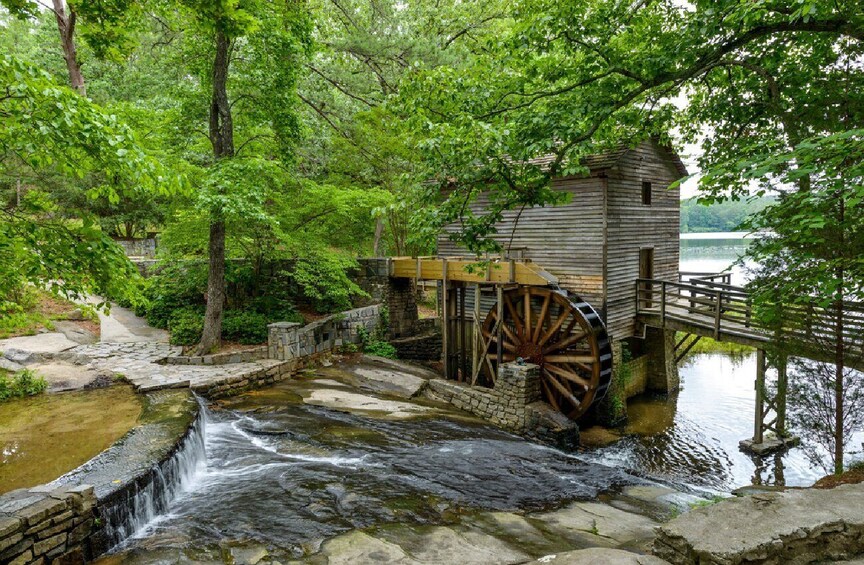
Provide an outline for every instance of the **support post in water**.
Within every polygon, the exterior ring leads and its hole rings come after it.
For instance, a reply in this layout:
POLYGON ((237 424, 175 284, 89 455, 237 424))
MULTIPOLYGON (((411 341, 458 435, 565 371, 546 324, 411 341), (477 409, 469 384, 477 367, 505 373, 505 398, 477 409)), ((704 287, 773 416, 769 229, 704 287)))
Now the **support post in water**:
POLYGON ((775 362, 777 371, 776 391, 773 396, 769 393, 766 383, 767 366, 768 364, 765 349, 756 349, 756 360, 754 431, 753 438, 740 441, 738 446, 743 450, 758 455, 762 455, 781 451, 800 444, 800 438, 789 435, 786 429, 786 408, 788 383, 787 370, 787 356, 783 354, 778 354, 775 362), (773 419, 767 419, 773 414, 773 419))

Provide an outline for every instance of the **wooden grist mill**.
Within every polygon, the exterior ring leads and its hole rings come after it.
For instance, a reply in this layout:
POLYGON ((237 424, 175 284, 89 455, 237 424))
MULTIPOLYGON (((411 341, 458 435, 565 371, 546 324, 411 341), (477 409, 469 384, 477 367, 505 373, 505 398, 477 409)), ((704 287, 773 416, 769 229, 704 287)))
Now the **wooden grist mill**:
POLYGON ((493 387, 501 364, 520 360, 540 366, 542 396, 552 407, 573 419, 578 419, 607 392, 612 376, 612 351, 603 321, 592 306, 578 297, 558 287, 556 278, 529 261, 499 260, 483 261, 481 271, 477 272, 478 263, 459 259, 435 258, 398 258, 393 261, 393 276, 441 281, 442 342, 445 377, 476 386, 493 387))
MULTIPOLYGON (((644 323, 637 315, 637 279, 679 281, 679 192, 676 182, 688 173, 673 150, 654 139, 586 157, 582 162, 588 173, 551 179, 551 189, 567 195, 563 205, 504 211, 492 237, 504 251, 499 258, 478 257, 461 247, 449 236, 460 229, 458 223, 446 227, 438 238, 438 257, 395 258, 391 277, 437 282, 445 378, 481 387, 494 387, 500 366, 520 359, 541 366, 541 395, 553 409, 574 419, 589 417, 612 426, 626 418, 626 399, 644 392, 667 393, 678 389, 678 374, 674 359, 674 331, 644 323)), ((490 197, 482 193, 467 205, 476 216, 485 214, 490 197)), ((535 165, 542 168, 552 160, 537 159, 535 165)))

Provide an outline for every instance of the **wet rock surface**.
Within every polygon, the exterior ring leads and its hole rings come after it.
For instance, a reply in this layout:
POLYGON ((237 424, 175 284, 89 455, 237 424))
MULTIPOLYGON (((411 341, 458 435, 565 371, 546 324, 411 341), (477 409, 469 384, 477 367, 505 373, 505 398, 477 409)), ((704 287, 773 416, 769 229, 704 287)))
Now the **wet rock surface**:
POLYGON ((594 546, 638 548, 654 519, 641 515, 613 527, 611 522, 627 512, 598 503, 584 502, 601 494, 647 483, 617 470, 587 463, 576 456, 532 443, 460 413, 421 401, 393 398, 354 388, 359 378, 351 370, 329 367, 271 387, 224 400, 212 407, 206 425, 207 465, 190 490, 178 496, 167 515, 153 524, 104 563, 233 563, 237 562, 286 563, 523 563, 554 553, 594 546), (356 394, 362 406, 323 406, 308 403, 315 396, 356 394), (391 410, 363 410, 374 399, 378 408, 394 402, 404 417, 393 419, 391 410), (407 411, 401 404, 418 407, 407 411))

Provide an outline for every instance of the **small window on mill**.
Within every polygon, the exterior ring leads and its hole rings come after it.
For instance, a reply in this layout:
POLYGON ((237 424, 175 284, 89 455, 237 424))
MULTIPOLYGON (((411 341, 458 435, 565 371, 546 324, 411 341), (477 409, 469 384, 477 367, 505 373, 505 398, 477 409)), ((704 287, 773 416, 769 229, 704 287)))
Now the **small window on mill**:
POLYGON ((652 201, 652 183, 648 181, 643 181, 641 188, 641 199, 643 205, 651 205, 652 201))

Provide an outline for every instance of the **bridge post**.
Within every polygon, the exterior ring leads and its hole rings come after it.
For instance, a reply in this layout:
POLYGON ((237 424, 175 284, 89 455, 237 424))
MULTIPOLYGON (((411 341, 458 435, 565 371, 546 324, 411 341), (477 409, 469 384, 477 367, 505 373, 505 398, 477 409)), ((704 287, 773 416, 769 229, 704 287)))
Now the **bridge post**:
POLYGON ((754 421, 754 433, 752 438, 739 441, 739 447, 743 450, 760 456, 770 453, 779 452, 796 445, 800 442, 799 438, 789 435, 786 429, 786 409, 788 381, 787 372, 787 355, 779 354, 776 359, 777 379, 776 395, 770 397, 766 384, 767 364, 767 357, 764 349, 757 349, 756 356, 755 400, 754 421), (772 411, 774 416, 772 420, 766 421, 772 411))
POLYGON ((755 413, 753 442, 756 444, 762 444, 764 439, 764 416, 765 372, 766 364, 765 351, 762 349, 757 349, 756 354, 755 403, 755 413))

